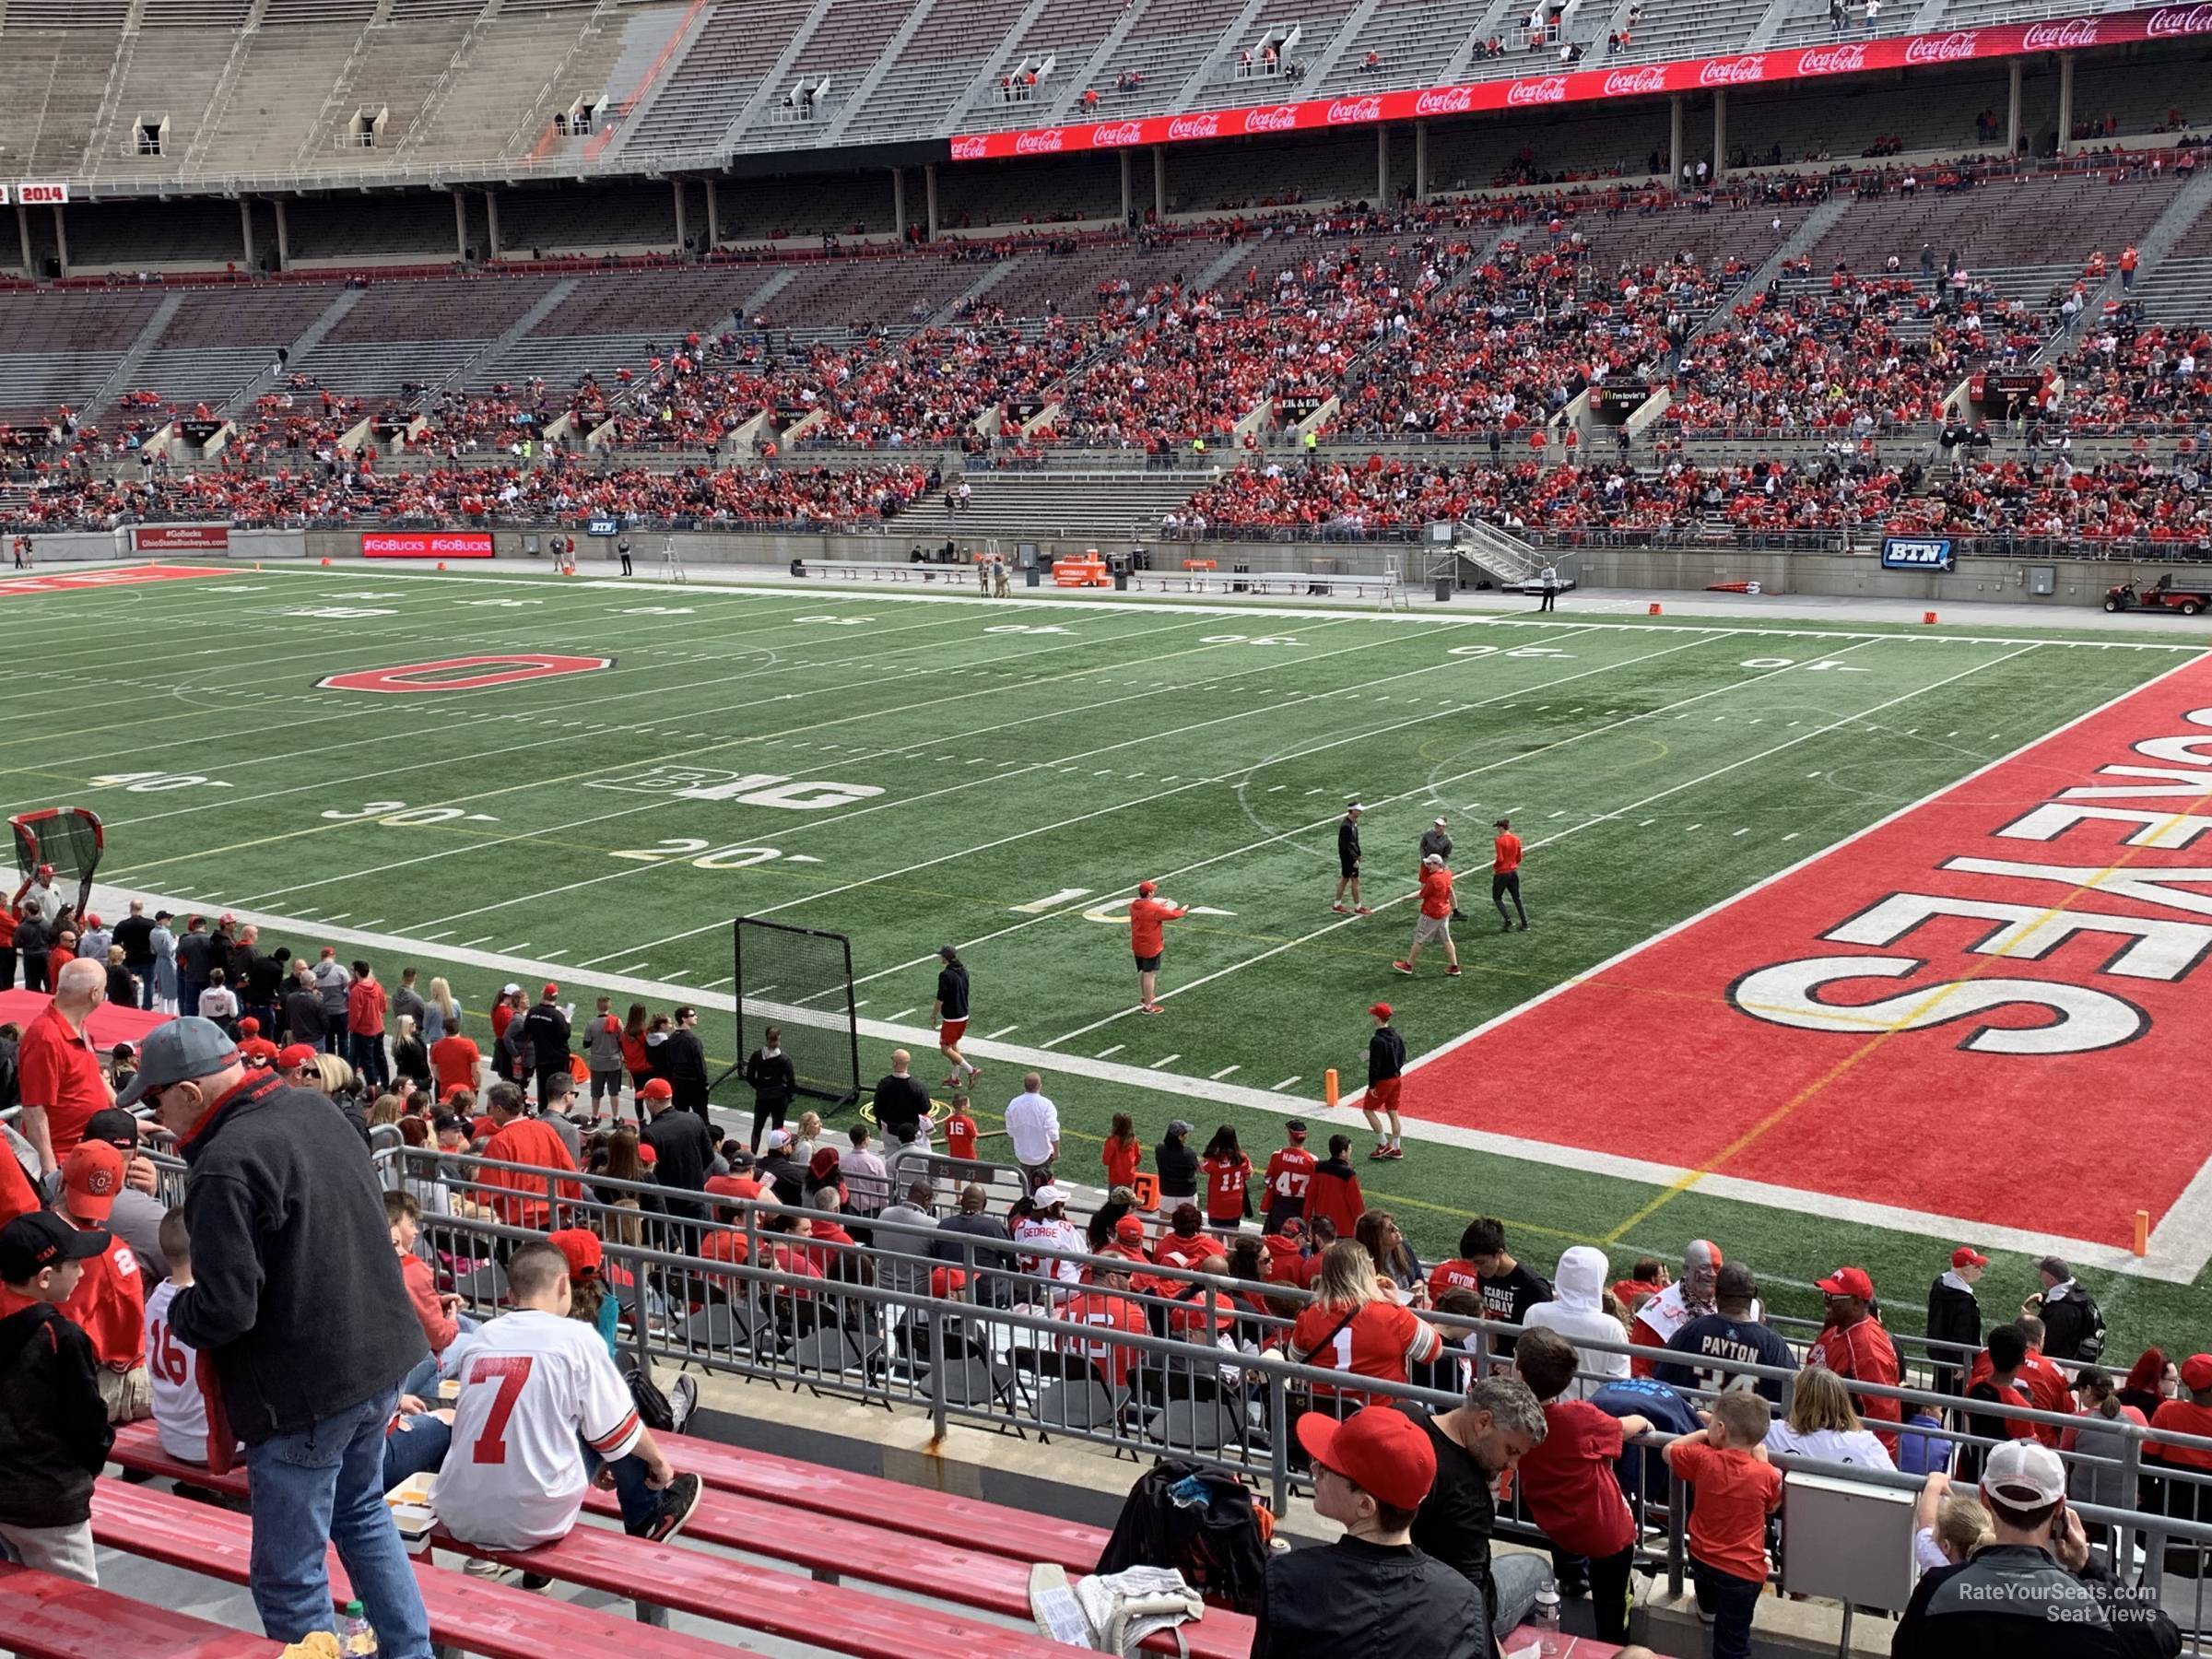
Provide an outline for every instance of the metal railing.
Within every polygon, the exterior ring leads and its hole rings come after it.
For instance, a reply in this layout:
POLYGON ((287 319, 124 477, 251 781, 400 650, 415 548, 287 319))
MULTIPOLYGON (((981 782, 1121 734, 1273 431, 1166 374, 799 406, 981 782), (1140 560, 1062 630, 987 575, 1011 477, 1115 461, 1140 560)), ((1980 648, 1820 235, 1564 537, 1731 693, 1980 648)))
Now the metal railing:
MULTIPOLYGON (((386 1179, 424 1199, 423 1239, 477 1311, 495 1311, 501 1255, 541 1234, 473 1211, 479 1195, 543 1206, 544 1218, 600 1232, 632 1355, 879 1406, 926 1411, 939 1437, 952 1425, 1088 1443, 1136 1460, 1169 1456, 1217 1467, 1255 1483, 1277 1508, 1311 1483, 1288 1430, 1300 1412, 1402 1399, 1449 1409, 1472 1377, 1507 1363, 1498 1352, 1522 1327, 1423 1311, 1447 1342, 1437 1361, 1401 1382, 1294 1361, 1279 1349, 1311 1292, 1171 1266, 1143 1266, 1149 1287, 1122 1293, 1144 1316, 1143 1332, 1069 1317, 1082 1277, 1131 1262, 1030 1241, 998 1242, 895 1218, 837 1215, 863 1243, 814 1242, 779 1230, 782 1218, 821 1218, 823 1210, 674 1194, 654 1185, 414 1149, 386 1160, 386 1179), (526 1190, 477 1184, 488 1171, 529 1182, 526 1190), (932 1282, 939 1267, 963 1276, 932 1282)), ((2120 1455, 2063 1448, 2061 1462, 2090 1492, 2120 1500, 2071 1506, 2103 1533, 2114 1569, 2157 1589, 2168 1572, 2212 1576, 2212 1473, 2160 1460, 2212 1453, 2212 1439, 2010 1404, 1977 1403, 1977 1412, 2053 1433, 2091 1426, 2120 1455)), ((1678 1594, 1686 1569, 1683 1493, 1648 1459, 1642 1559, 1678 1594)), ((1769 1384, 1787 1409, 1798 1371, 1700 1356, 1688 1399, 1710 1399, 1718 1388, 1769 1384)), ((1776 1465, 1891 1488, 1918 1489, 1915 1476, 1774 1453, 1776 1465)), ((1853 1394, 1956 1414, 1962 1401, 1927 1388, 1850 1382, 1853 1394)), ((1983 1452, 1999 1442, 1959 1427, 1869 1422, 1874 1430, 1983 1452)), ((1925 1339, 1892 1334, 1910 1377, 1937 1362, 1925 1339)), ((1575 1335, 1582 1355, 1653 1359, 1653 1349, 1575 1335)), ((1501 1532, 1536 1544, 1543 1536, 1517 1503, 1500 1510, 1501 1532)), ((1773 1319, 1796 1347, 1818 1330, 1811 1321, 1773 1319)), ((1585 1368, 1585 1385, 1618 1380, 1585 1368)))

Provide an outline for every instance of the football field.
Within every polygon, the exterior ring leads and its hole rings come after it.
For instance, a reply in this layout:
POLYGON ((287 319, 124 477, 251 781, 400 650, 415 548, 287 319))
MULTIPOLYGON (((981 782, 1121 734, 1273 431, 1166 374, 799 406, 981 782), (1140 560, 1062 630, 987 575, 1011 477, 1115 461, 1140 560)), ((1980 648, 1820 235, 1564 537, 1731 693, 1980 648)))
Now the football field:
MULTIPOLYGON (((2182 1334, 2212 1235, 2201 1211, 2201 988, 2188 984, 2210 870, 2188 864, 2212 762, 2212 684, 2193 635, 1987 631, 1418 610, 1410 616, 900 592, 312 569, 178 571, 172 579, 0 584, 19 653, 0 676, 6 811, 80 804, 106 821, 102 888, 265 919, 265 938, 447 975, 473 1011, 505 980, 701 1009, 711 1055, 733 1058, 731 917, 752 914, 851 936, 865 1077, 902 1041, 926 1078, 941 1070, 926 1031, 937 946, 954 944, 971 968, 984 1119, 1039 1065, 1071 1130, 1094 1138, 1123 1110, 1149 1142, 1171 1116, 1235 1124, 1261 1162, 1292 1112, 1363 1137, 1355 1108, 1321 1111, 1324 1073, 1360 1087, 1370 1003, 1387 998, 1413 1056, 1406 1160, 1361 1170, 1430 1260, 1474 1214, 1500 1215, 1540 1269, 1569 1241, 1604 1242, 1617 1265, 1710 1234, 1779 1282, 1859 1260, 1894 1299, 1913 1305, 1956 1241, 1999 1248, 1983 1304, 2001 1312, 2033 1285, 2018 1259, 2053 1240, 2087 1264, 2122 1341, 2182 1334), (1418 836, 1441 815, 1458 842, 1461 979, 1431 949, 1405 979, 1418 836), (1138 1016, 1124 908, 1141 878, 1192 912, 1169 927, 1161 1017, 1138 1016), (1490 820, 1505 815, 1524 839, 1529 932, 1501 933, 1488 900, 1490 820), (1347 800, 1363 800, 1368 919, 1333 914, 1336 824, 1347 800), (2044 806, 2134 748, 2136 769, 2083 811, 2044 806), (2018 824, 2058 810, 2070 839, 2035 851, 2018 824), (2129 1248, 2137 1209, 2153 1227, 2145 1256, 2129 1248), (2020 841, 2007 861, 1963 837, 2020 841), (2095 1183, 2065 1168, 2087 1139, 2095 1183)), ((1071 1139, 1071 1172, 1093 1179, 1096 1152, 1071 1139)))

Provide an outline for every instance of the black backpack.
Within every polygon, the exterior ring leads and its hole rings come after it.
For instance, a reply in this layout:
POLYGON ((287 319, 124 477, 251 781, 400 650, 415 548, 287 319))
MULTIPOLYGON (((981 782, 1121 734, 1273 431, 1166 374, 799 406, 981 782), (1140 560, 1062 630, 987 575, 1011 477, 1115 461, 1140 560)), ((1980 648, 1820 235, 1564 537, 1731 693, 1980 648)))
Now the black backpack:
POLYGON ((1133 1486, 1095 1571, 1102 1576, 1140 1565, 1176 1569, 1208 1606, 1246 1614, 1260 1612, 1273 1520, 1241 1482, 1188 1462, 1162 1460, 1133 1486), (1184 1505, 1171 1494, 1189 1481, 1203 1488, 1205 1501, 1184 1505))

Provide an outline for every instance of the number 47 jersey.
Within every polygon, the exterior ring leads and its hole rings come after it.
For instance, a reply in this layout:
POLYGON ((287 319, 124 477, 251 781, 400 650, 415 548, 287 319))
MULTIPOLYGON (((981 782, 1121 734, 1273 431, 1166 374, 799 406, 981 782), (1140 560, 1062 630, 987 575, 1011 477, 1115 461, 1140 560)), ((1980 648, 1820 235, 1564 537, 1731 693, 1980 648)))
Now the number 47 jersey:
POLYGON ((493 1548, 522 1549, 564 1537, 575 1523, 588 1483, 584 1446, 609 1463, 634 1450, 641 1427, 631 1397, 594 1326, 544 1312, 524 1309, 495 1319, 464 1340, 451 1445, 438 1477, 431 1500, 441 1524, 462 1540, 493 1548))

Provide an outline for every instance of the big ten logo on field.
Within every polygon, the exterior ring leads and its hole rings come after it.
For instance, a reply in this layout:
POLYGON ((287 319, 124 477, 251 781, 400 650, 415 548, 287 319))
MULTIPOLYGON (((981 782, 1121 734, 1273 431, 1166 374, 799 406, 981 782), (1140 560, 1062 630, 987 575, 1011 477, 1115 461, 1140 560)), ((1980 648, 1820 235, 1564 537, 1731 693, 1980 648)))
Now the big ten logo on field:
POLYGON ((356 670, 327 677, 318 681, 316 688, 390 694, 477 690, 600 670, 612 666, 615 658, 555 653, 517 653, 461 656, 378 669, 356 670))
POLYGON ((594 781, 586 786, 663 795, 677 798, 806 811, 830 809, 884 794, 880 787, 818 781, 795 781, 784 774, 747 773, 680 764, 662 764, 624 777, 594 781))

